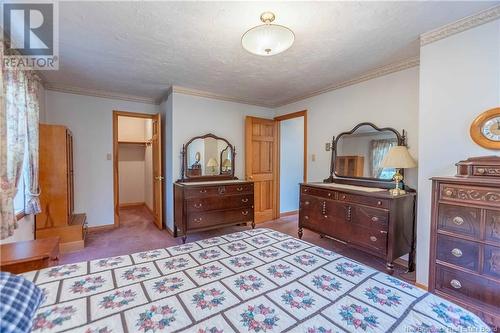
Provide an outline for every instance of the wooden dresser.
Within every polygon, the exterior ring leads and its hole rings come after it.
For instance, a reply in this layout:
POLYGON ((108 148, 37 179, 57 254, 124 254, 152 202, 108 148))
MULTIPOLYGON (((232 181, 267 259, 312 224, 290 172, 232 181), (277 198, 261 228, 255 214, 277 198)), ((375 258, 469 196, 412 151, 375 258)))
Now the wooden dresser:
POLYGON ((252 228, 255 227, 254 218, 254 186, 253 182, 234 180, 228 180, 226 181, 186 182, 178 182, 174 184, 174 237, 177 237, 181 232, 183 242, 185 242, 188 233, 251 222, 252 228))
POLYGON ((382 189, 376 192, 368 192, 356 189, 357 186, 349 186, 333 183, 310 183, 301 185, 300 190, 299 225, 299 239, 303 233, 302 229, 306 228, 324 235, 331 237, 348 245, 384 259, 389 273, 393 273, 393 261, 406 254, 410 254, 409 265, 410 270, 414 269, 413 239, 414 235, 415 201, 416 192, 411 192, 398 196, 391 196, 387 190, 382 189))
POLYGON ((429 290, 458 304, 476 313, 486 322, 494 327, 500 328, 500 157, 485 157, 481 158, 473 158, 458 163, 458 172, 456 177, 432 177, 433 187, 431 236, 429 290))
POLYGON ((73 143, 72 133, 67 127, 59 125, 40 124, 39 155, 39 162, 40 201, 42 212, 35 216, 35 239, 54 237, 59 237, 61 252, 66 252, 83 249, 86 230, 86 214, 74 214, 73 143))

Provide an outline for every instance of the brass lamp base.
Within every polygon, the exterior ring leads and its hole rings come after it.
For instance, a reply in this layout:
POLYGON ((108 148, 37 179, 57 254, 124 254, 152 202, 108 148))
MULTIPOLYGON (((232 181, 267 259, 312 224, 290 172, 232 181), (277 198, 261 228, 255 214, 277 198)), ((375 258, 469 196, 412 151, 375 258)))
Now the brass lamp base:
POLYGON ((389 193, 393 196, 397 196, 401 195, 406 194, 406 191, 400 188, 401 181, 403 180, 403 176, 399 173, 400 169, 396 169, 396 171, 393 177, 393 181, 394 180, 396 184, 394 189, 389 189, 389 193))

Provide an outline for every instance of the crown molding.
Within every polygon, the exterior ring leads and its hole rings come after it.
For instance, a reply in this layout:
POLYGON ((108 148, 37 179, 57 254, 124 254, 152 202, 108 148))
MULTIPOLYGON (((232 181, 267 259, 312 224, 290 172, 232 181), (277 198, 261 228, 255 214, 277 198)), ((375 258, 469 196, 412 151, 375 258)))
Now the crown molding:
POLYGON ((335 84, 330 86, 295 98, 289 99, 273 106, 274 108, 279 107, 296 102, 319 95, 325 93, 340 89, 349 86, 357 84, 383 76, 415 67, 419 65, 419 56, 407 59, 402 61, 383 66, 367 72, 352 79, 335 84))
POLYGON ((456 21, 425 33, 420 35, 420 45, 423 46, 464 31, 481 25, 495 20, 500 18, 500 5, 498 5, 456 21))
POLYGON ((205 91, 188 88, 174 85, 173 84, 172 89, 172 93, 178 93, 182 94, 195 96, 226 101, 238 103, 251 105, 263 107, 272 108, 273 104, 257 102, 245 99, 217 94, 205 91))
POLYGON ((45 81, 43 85, 46 90, 67 93, 96 97, 112 99, 134 102, 144 103, 147 104, 159 105, 158 100, 153 98, 138 96, 126 94, 111 92, 102 90, 96 90, 83 88, 64 85, 49 83, 45 81))

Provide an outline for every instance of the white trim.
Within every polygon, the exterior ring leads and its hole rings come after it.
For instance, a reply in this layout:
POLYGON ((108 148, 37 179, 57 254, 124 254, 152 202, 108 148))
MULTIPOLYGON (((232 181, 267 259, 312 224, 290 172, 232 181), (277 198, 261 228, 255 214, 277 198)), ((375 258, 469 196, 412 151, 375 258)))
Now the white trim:
POLYGON ((319 95, 328 92, 339 89, 356 84, 400 71, 415 67, 419 65, 419 57, 414 57, 402 61, 377 68, 352 79, 338 83, 328 87, 313 92, 305 95, 287 100, 274 106, 274 107, 278 107, 286 105, 319 95))
POLYGON ((220 100, 238 103, 271 108, 275 105, 267 103, 255 102, 248 100, 235 97, 221 95, 205 91, 193 89, 188 88, 174 85, 172 88, 172 92, 201 97, 220 100))
POLYGON ((451 23, 425 33, 420 35, 420 45, 423 46, 436 41, 446 38, 450 36, 481 25, 495 20, 500 18, 500 5, 490 8, 470 16, 461 19, 451 23))
POLYGON ((89 96, 120 100, 135 102, 150 104, 159 105, 158 100, 153 98, 148 97, 144 97, 119 93, 112 92, 101 90, 88 89, 84 88, 76 87, 44 82, 44 88, 47 90, 68 93, 89 96))

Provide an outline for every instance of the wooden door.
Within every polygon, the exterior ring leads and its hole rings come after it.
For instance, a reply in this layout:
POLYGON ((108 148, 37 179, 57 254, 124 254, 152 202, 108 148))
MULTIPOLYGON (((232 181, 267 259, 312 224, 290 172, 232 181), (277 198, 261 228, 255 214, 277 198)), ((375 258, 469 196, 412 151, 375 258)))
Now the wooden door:
POLYGON ((155 218, 155 222, 159 229, 163 229, 162 215, 163 185, 164 178, 162 174, 161 131, 161 114, 155 114, 152 120, 153 122, 152 130, 153 128, 152 145, 153 173, 153 213, 155 218))
POLYGON ((252 117, 246 117, 245 132, 246 139, 245 150, 246 179, 254 182, 254 190, 255 222, 258 223, 278 218, 276 194, 277 178, 277 154, 278 122, 274 120, 252 117))

